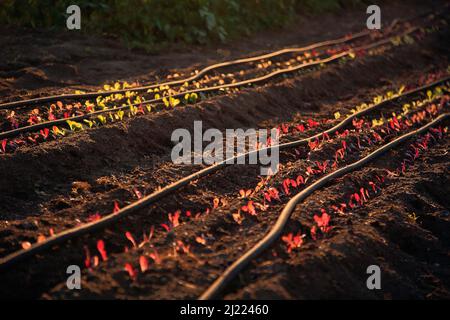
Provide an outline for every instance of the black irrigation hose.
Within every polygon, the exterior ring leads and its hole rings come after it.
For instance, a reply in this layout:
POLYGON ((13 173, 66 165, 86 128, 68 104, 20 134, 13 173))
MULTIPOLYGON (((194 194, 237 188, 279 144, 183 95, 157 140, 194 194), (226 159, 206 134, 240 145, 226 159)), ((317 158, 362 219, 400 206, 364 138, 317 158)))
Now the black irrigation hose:
MULTIPOLYGON (((295 48, 288 48, 265 54, 258 56, 227 61, 211 65, 202 69, 196 74, 190 77, 172 81, 160 83, 156 83, 151 85, 103 92, 95 92, 79 94, 66 94, 51 96, 34 98, 25 100, 9 102, 0 104, 0 109, 6 109, 26 105, 30 105, 54 101, 61 99, 74 99, 89 98, 114 94, 122 94, 128 91, 143 91, 165 85, 174 85, 181 84, 195 80, 212 70, 233 65, 246 63, 269 58, 288 53, 302 52, 322 47, 344 43, 370 34, 370 30, 365 30, 348 37, 343 37, 338 39, 319 42, 305 47, 295 48)), ((389 27, 389 29, 393 28, 398 21, 399 20, 394 20, 389 27)))
POLYGON ((401 136, 359 160, 353 163, 339 169, 321 178, 295 196, 285 205, 276 222, 266 236, 258 242, 249 250, 224 271, 214 282, 199 298, 201 300, 216 299, 218 295, 250 262, 273 244, 281 235, 285 226, 298 203, 305 199, 314 192, 327 184, 334 179, 341 177, 350 172, 357 170, 378 157, 402 143, 406 140, 414 136, 422 133, 426 131, 431 127, 449 117, 449 112, 438 117, 429 123, 416 130, 401 136))
MULTIPOLYGON (((0 109, 7 109, 9 108, 40 103, 55 101, 62 99, 72 99, 89 98, 114 94, 121 94, 130 91, 143 91, 165 85, 176 85, 195 80, 212 70, 233 65, 246 63, 269 58, 288 53, 302 52, 328 46, 344 43, 370 34, 371 30, 364 30, 350 36, 345 36, 337 39, 324 41, 312 44, 304 47, 294 48, 287 48, 257 56, 227 61, 211 65, 202 69, 196 74, 190 77, 172 81, 160 83, 157 83, 145 86, 117 90, 113 90, 105 92, 95 92, 79 94, 65 94, 52 96, 33 98, 24 100, 0 103, 0 109)), ((407 19, 394 19, 386 29, 389 33, 399 22, 410 21, 432 14, 433 14, 433 10, 428 11, 407 19)), ((436 15, 442 14, 441 12, 436 15)))
MULTIPOLYGON (((227 88, 242 86, 253 83, 262 82, 268 79, 276 76, 280 74, 284 74, 293 72, 303 68, 330 62, 341 58, 359 50, 365 50, 388 43, 395 38, 409 34, 417 30, 417 27, 413 27, 402 33, 374 43, 356 48, 351 49, 311 63, 302 64, 295 67, 291 67, 274 71, 263 76, 234 83, 227 84, 210 87, 190 90, 172 95, 170 97, 182 97, 187 94, 198 93, 202 93, 212 91, 218 91, 227 88)), ((95 116, 111 112, 115 112, 128 109, 131 105, 127 105, 119 107, 100 110, 78 116, 50 121, 11 130, 0 133, 0 139, 11 138, 27 132, 36 132, 41 129, 63 124, 67 124, 67 120, 74 121, 78 121, 94 117, 95 116)), ((130 104, 134 107, 141 105, 147 105, 151 103, 162 101, 162 98, 145 101, 141 103, 130 104)))
POLYGON ((17 251, 6 256, 0 259, 0 271, 25 259, 33 256, 68 240, 95 230, 103 228, 124 217, 156 201, 181 188, 189 183, 214 172, 241 159, 263 152, 273 151, 286 149, 303 145, 325 134, 331 134, 351 123, 352 120, 386 104, 393 101, 432 87, 440 83, 447 81, 450 77, 447 78, 402 94, 374 105, 350 115, 335 126, 329 129, 310 137, 282 144, 264 148, 241 154, 228 159, 198 171, 171 184, 123 208, 116 212, 95 221, 73 228, 69 229, 49 238, 42 242, 33 244, 30 248, 17 251))
MULTIPOLYGON (((102 96, 107 96, 113 94, 122 94, 128 91, 143 91, 165 85, 175 85, 195 80, 212 70, 228 66, 250 62, 269 58, 287 53, 298 52, 302 52, 328 46, 344 43, 370 34, 370 30, 365 30, 350 36, 345 36, 337 39, 324 41, 309 45, 309 46, 297 48, 288 48, 265 54, 258 56, 227 61, 211 65, 202 69, 196 74, 190 77, 172 81, 160 83, 157 83, 145 86, 102 92, 94 92, 78 94, 65 94, 50 96, 33 98, 17 101, 0 103, 0 109, 8 109, 14 107, 18 107, 43 103, 65 99, 73 99, 90 98, 102 96)), ((399 22, 410 21, 432 14, 433 14, 433 9, 420 14, 408 19, 394 19, 386 29, 389 33, 399 22)), ((444 10, 440 10, 443 11, 436 14, 437 15, 441 15, 444 10)))

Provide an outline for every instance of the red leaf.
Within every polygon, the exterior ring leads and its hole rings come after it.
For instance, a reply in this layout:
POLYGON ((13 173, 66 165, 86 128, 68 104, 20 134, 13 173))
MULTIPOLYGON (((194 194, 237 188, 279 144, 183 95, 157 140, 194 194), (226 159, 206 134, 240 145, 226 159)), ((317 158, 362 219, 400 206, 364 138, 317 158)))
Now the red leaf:
POLYGON ((317 240, 317 229, 315 225, 311 227, 310 232, 311 236, 313 240, 317 240))
POLYGON ((133 236, 130 232, 127 231, 125 234, 126 238, 132 243, 133 247, 135 247, 136 249, 137 245, 137 244, 133 236))
POLYGON ((105 245, 103 240, 98 240, 97 244, 97 248, 101 256, 103 261, 105 261, 109 258, 107 258, 107 254, 105 249, 105 245))
POLYGON ((308 142, 308 146, 309 146, 311 151, 314 150, 318 147, 319 143, 319 141, 317 140, 315 141, 310 141, 308 142))
POLYGON ((113 212, 114 213, 118 212, 120 209, 120 208, 117 201, 114 201, 114 205, 113 212))
POLYGON ((248 201, 247 205, 246 206, 242 206, 241 209, 241 210, 250 214, 251 215, 256 215, 256 211, 254 205, 253 206, 253 201, 248 201))
POLYGON ((170 231, 170 227, 166 224, 161 224, 161 228, 162 226, 168 233, 170 231))
POLYGON ((23 249, 27 250, 28 249, 31 247, 31 243, 27 241, 23 242, 22 241, 22 245, 21 243, 23 249))
POLYGON ((84 246, 85 254, 86 256, 84 261, 86 268, 90 268, 91 266, 91 259, 89 250, 87 246, 84 246))
POLYGON ((284 189, 284 193, 287 195, 291 194, 290 193, 289 188, 290 183, 290 179, 286 179, 284 180, 282 185, 284 189))
POLYGON ((41 129, 40 131, 41 135, 45 138, 43 139, 47 139, 49 135, 49 129, 47 128, 43 128, 45 129, 41 129))
POLYGON ((131 264, 127 263, 126 263, 124 267, 124 270, 128 272, 129 276, 134 280, 135 278, 136 280, 137 274, 135 270, 132 266, 131 264))
POLYGON ((317 225, 322 231, 322 232, 327 233, 330 229, 328 225, 329 225, 330 217, 326 212, 322 211, 323 213, 321 217, 314 215, 314 219, 317 225))
POLYGON ((148 270, 149 266, 148 261, 146 257, 141 255, 139 261, 140 266, 141 270, 141 272, 144 272, 148 270))
POLYGON ((155 248, 154 252, 149 254, 149 256, 153 259, 156 264, 160 264, 161 262, 160 256, 159 255, 156 249, 155 248))
POLYGON ((87 220, 90 222, 97 221, 101 219, 101 216, 98 212, 94 214, 89 216, 87 220))
POLYGON ((311 119, 308 119, 307 121, 309 128, 313 128, 319 125, 319 122, 315 121, 311 119))
POLYGON ((142 193, 136 188, 134 188, 134 192, 137 198, 140 199, 142 198, 142 193))
POLYGON ((179 221, 180 213, 181 213, 178 209, 173 215, 170 213, 168 214, 168 218, 174 228, 180 225, 179 221))
POLYGON ((303 124, 300 124, 296 126, 296 129, 300 131, 300 132, 304 132, 305 130, 305 128, 303 124))
POLYGON ((246 198, 250 196, 252 192, 252 190, 251 189, 247 190, 241 189, 239 192, 241 198, 246 198))
POLYGON ((5 154, 6 150, 7 139, 3 139, 1 142, 1 147, 3 152, 4 152, 5 154))
POLYGON ((218 198, 214 198, 213 201, 213 207, 214 209, 218 208, 220 201, 218 198))

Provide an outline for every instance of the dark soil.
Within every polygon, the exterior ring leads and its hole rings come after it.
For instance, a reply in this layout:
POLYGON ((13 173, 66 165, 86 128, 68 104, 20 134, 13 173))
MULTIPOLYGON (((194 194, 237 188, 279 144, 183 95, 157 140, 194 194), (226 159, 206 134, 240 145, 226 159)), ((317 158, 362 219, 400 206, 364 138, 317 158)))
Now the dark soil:
MULTIPOLYGON (((204 129, 271 127, 286 123, 292 125, 311 118, 318 121, 332 120, 300 135, 304 137, 330 126, 337 111, 344 115, 357 105, 370 101, 376 96, 404 85, 411 87, 425 83, 428 74, 444 75, 449 65, 450 30, 444 29, 429 35, 418 43, 391 48, 387 51, 285 78, 281 78, 234 93, 208 98, 197 104, 137 117, 79 133, 58 140, 22 148, 11 154, 0 155, 0 257, 19 250, 23 241, 35 242, 39 234, 48 236, 50 227, 57 233, 85 222, 98 211, 102 216, 112 212, 115 200, 122 207, 136 200, 135 189, 146 195, 197 170, 200 166, 174 165, 170 159, 172 131, 177 128, 193 129, 193 120, 202 120, 204 129)), ((242 224, 237 224, 231 216, 246 202, 238 197, 239 189, 253 189, 260 180, 257 166, 232 166, 205 179, 201 179, 181 190, 101 231, 78 238, 0 273, 0 296, 4 298, 91 298, 192 299, 198 297, 227 266, 260 239, 275 221, 284 203, 277 204, 255 216, 246 215, 242 224), (149 246, 134 251, 123 233, 130 231, 139 243, 152 226, 156 227, 152 244, 164 260, 159 264, 150 263, 150 269, 132 281, 123 269, 125 263, 131 263, 137 271, 140 254, 154 252, 149 246), (93 255, 97 255, 96 242, 104 239, 109 259, 91 270, 83 269, 83 290, 68 291, 66 287, 66 267, 71 264, 84 265, 85 245, 93 255), (167 234, 160 225, 168 221, 168 214, 182 209, 181 225, 167 234), (174 245, 178 239, 189 245, 192 254, 174 253, 174 245), (211 209, 215 197, 228 201, 226 205, 211 209), (184 216, 186 209, 201 215, 195 219, 184 216), (195 241, 197 237, 205 238, 205 245, 195 241)), ((448 136, 420 157, 404 175, 390 178, 377 196, 344 216, 332 216, 332 233, 287 254, 281 241, 244 271, 223 294, 225 299, 314 299, 318 298, 425 299, 450 298, 449 249, 449 175, 448 136), (368 290, 366 268, 374 263, 382 269, 382 290, 368 290)), ((348 13, 340 16, 325 15, 319 20, 306 18, 291 30, 260 35, 250 40, 218 48, 190 48, 186 51, 150 56, 138 51, 128 51, 110 40, 77 37, 70 34, 62 34, 50 39, 47 33, 29 33, 16 42, 20 31, 1 32, 0 45, 5 49, 0 52, 0 101, 10 101, 20 97, 72 91, 76 88, 97 89, 99 85, 116 80, 152 82, 174 72, 182 73, 213 62, 293 45, 298 46, 361 30, 364 14, 348 13)), ((297 208, 286 230, 292 232, 313 225, 312 212, 341 196, 355 180, 386 168, 393 170, 398 164, 398 156, 407 146, 402 146, 363 169, 353 173, 315 193, 297 208)), ((310 156, 334 158, 332 151, 309 155, 300 149, 300 156, 291 151, 280 154, 283 167, 273 180, 278 182, 306 170, 310 156)), ((427 3, 401 4, 397 2, 383 9, 383 19, 409 16, 431 9, 427 3)), ((401 112, 402 104, 390 104, 382 113, 401 112)), ((354 161, 374 148, 368 148, 345 161, 354 161)))

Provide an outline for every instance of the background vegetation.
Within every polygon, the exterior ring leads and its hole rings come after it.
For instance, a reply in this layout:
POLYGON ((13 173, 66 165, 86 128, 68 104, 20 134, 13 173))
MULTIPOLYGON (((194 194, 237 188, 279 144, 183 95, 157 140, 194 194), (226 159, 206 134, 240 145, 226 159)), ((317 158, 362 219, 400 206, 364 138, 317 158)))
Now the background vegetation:
POLYGON ((344 6, 354 6, 363 0, 180 0, 25 0, 1 0, 0 5, 0 20, 2 24, 26 27, 39 28, 64 29, 66 24, 66 8, 73 3, 80 6, 82 13, 82 31, 115 35, 124 39, 129 46, 150 48, 176 42, 193 43, 205 43, 217 41, 223 41, 241 35, 247 35, 255 31, 281 27, 291 22, 299 12, 313 12, 338 9, 344 6))

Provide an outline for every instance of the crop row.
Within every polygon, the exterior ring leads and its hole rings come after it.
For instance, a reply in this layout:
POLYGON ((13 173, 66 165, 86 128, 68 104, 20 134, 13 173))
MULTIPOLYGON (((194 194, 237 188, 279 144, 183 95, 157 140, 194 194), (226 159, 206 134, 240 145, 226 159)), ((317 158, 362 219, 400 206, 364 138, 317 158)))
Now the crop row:
MULTIPOLYGON (((0 137, 13 137, 23 133, 27 133, 27 137, 8 140, 2 139, 5 145, 4 149, 13 151, 19 146, 26 144, 33 144, 64 136, 70 133, 79 131, 96 126, 104 125, 109 122, 121 121, 126 117, 131 117, 144 114, 159 108, 154 104, 158 102, 163 103, 163 107, 174 107, 182 103, 194 103, 199 100, 199 95, 203 95, 205 90, 212 88, 191 90, 185 91, 174 91, 166 86, 160 88, 150 89, 154 95, 152 100, 147 100, 142 96, 135 96, 135 92, 128 91, 124 94, 115 94, 105 97, 98 97, 96 103, 86 101, 84 105, 80 103, 65 105, 61 102, 51 105, 46 114, 42 114, 39 108, 34 109, 28 114, 28 118, 22 120, 30 125, 24 126, 19 122, 17 112, 12 110, 6 118, 14 129, 1 133, 0 137), (120 107, 114 107, 112 112, 105 103, 124 98, 128 99, 128 104, 125 104, 120 107), (57 113, 64 118, 57 118, 56 113, 57 113), (62 126, 68 126, 68 129, 63 128, 62 126), (80 110, 86 107, 86 110, 80 110), (47 117, 48 121, 44 119, 47 117)), ((289 72, 303 66, 312 65, 318 65, 326 60, 322 59, 311 63, 276 71, 276 73, 283 71, 289 72)), ((351 51, 345 51, 336 55, 336 59, 340 59, 352 54, 351 51)), ((217 89, 234 87, 239 85, 239 83, 213 87, 217 89)), ((384 41, 379 45, 384 45, 389 42, 384 41)))

